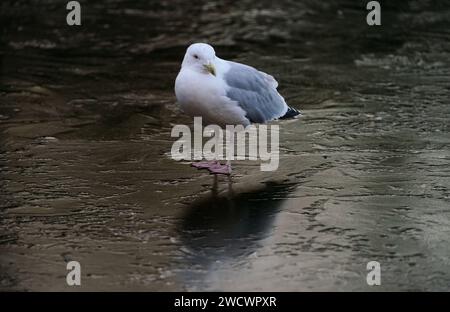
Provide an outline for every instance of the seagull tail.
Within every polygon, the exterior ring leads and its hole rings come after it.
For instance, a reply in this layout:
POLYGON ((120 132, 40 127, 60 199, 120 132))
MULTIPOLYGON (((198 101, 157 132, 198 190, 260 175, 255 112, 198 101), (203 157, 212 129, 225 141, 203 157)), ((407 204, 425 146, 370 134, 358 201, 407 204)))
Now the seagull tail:
POLYGON ((287 119, 299 117, 300 114, 301 116, 301 112, 294 108, 290 107, 288 107, 288 109, 286 113, 278 119, 287 119))

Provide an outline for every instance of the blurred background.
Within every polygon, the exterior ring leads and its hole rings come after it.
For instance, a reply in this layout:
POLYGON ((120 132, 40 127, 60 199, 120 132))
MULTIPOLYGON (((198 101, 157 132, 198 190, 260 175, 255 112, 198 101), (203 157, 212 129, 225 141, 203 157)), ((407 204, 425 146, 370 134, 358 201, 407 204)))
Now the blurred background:
POLYGON ((153 290, 241 290, 245 291, 358 290, 449 290, 450 280, 450 150, 450 86, 450 2, 426 0, 404 1, 381 1, 381 26, 366 25, 366 1, 335 0, 257 1, 81 1, 81 26, 66 25, 66 1, 1 1, 0 10, 0 290, 153 290), (195 42, 208 42, 220 57, 246 63, 275 76, 280 83, 279 90, 290 105, 305 113, 299 121, 280 124, 280 167, 275 173, 261 173, 256 162, 235 162, 233 178, 215 177, 170 158, 172 125, 192 122, 177 107, 173 87, 186 47, 195 42), (69 287, 66 283, 66 261, 80 261, 82 273, 82 287, 69 287), (367 261, 381 262, 381 286, 371 287, 366 284, 367 261))

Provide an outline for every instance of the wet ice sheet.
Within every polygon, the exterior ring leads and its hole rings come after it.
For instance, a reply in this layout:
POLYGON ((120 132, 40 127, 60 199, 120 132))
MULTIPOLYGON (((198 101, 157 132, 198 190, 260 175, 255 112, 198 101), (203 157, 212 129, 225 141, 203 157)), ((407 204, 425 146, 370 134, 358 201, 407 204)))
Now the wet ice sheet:
POLYGON ((365 12, 350 2, 338 1, 325 4, 294 0, 276 4, 241 1, 237 7, 215 2, 197 6, 167 3, 144 6, 125 1, 94 4, 85 17, 86 28, 77 33, 61 26, 57 1, 44 9, 30 12, 7 3, 2 8, 3 39, 0 120, 0 223, 0 289, 39 290, 73 290, 65 285, 65 261, 78 260, 82 266, 82 290, 373 290, 366 285, 366 262, 377 260, 382 266, 382 290, 448 290, 450 272, 448 260, 450 160, 449 143, 449 7, 421 1, 383 7, 383 28, 365 28, 365 12), (224 58, 240 60, 275 75, 280 82, 280 90, 292 106, 301 108, 305 115, 299 122, 281 124, 280 140, 282 157, 279 170, 273 174, 260 172, 257 163, 237 162, 230 192, 228 179, 220 178, 214 194, 212 176, 166 157, 171 148, 170 127, 176 123, 190 123, 176 108, 172 85, 187 42, 209 40, 224 58), (47 17, 32 19, 31 13, 47 17), (278 48, 271 50, 267 41, 278 48))

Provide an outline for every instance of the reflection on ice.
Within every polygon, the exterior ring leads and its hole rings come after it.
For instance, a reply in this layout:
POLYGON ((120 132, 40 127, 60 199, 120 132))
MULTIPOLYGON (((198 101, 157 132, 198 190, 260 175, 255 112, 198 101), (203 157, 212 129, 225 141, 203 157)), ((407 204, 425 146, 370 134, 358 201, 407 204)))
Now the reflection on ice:
POLYGON ((288 194, 296 187, 292 184, 270 183, 261 183, 250 188, 245 188, 233 191, 232 182, 228 180, 226 190, 218 193, 217 186, 217 177, 215 174, 211 194, 197 200, 188 207, 179 225, 178 230, 182 244, 189 251, 186 256, 187 270, 182 272, 182 276, 189 287, 196 287, 195 283, 207 283, 210 278, 221 279, 217 276, 221 270, 226 274, 227 270, 239 263, 247 262, 254 256, 266 237, 273 231, 273 222, 288 194))

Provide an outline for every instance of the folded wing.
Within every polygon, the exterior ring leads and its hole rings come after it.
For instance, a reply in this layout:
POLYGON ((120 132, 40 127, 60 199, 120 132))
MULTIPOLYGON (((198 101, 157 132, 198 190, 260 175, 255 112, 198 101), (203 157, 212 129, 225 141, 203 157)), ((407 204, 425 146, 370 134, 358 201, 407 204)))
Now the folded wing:
POLYGON ((283 98, 276 89, 278 84, 272 76, 259 71, 252 67, 246 65, 233 62, 229 62, 230 66, 229 70, 225 73, 224 78, 228 87, 226 95, 232 100, 236 102, 246 112, 246 116, 251 122, 258 123, 263 123, 284 116, 289 109, 283 98))

